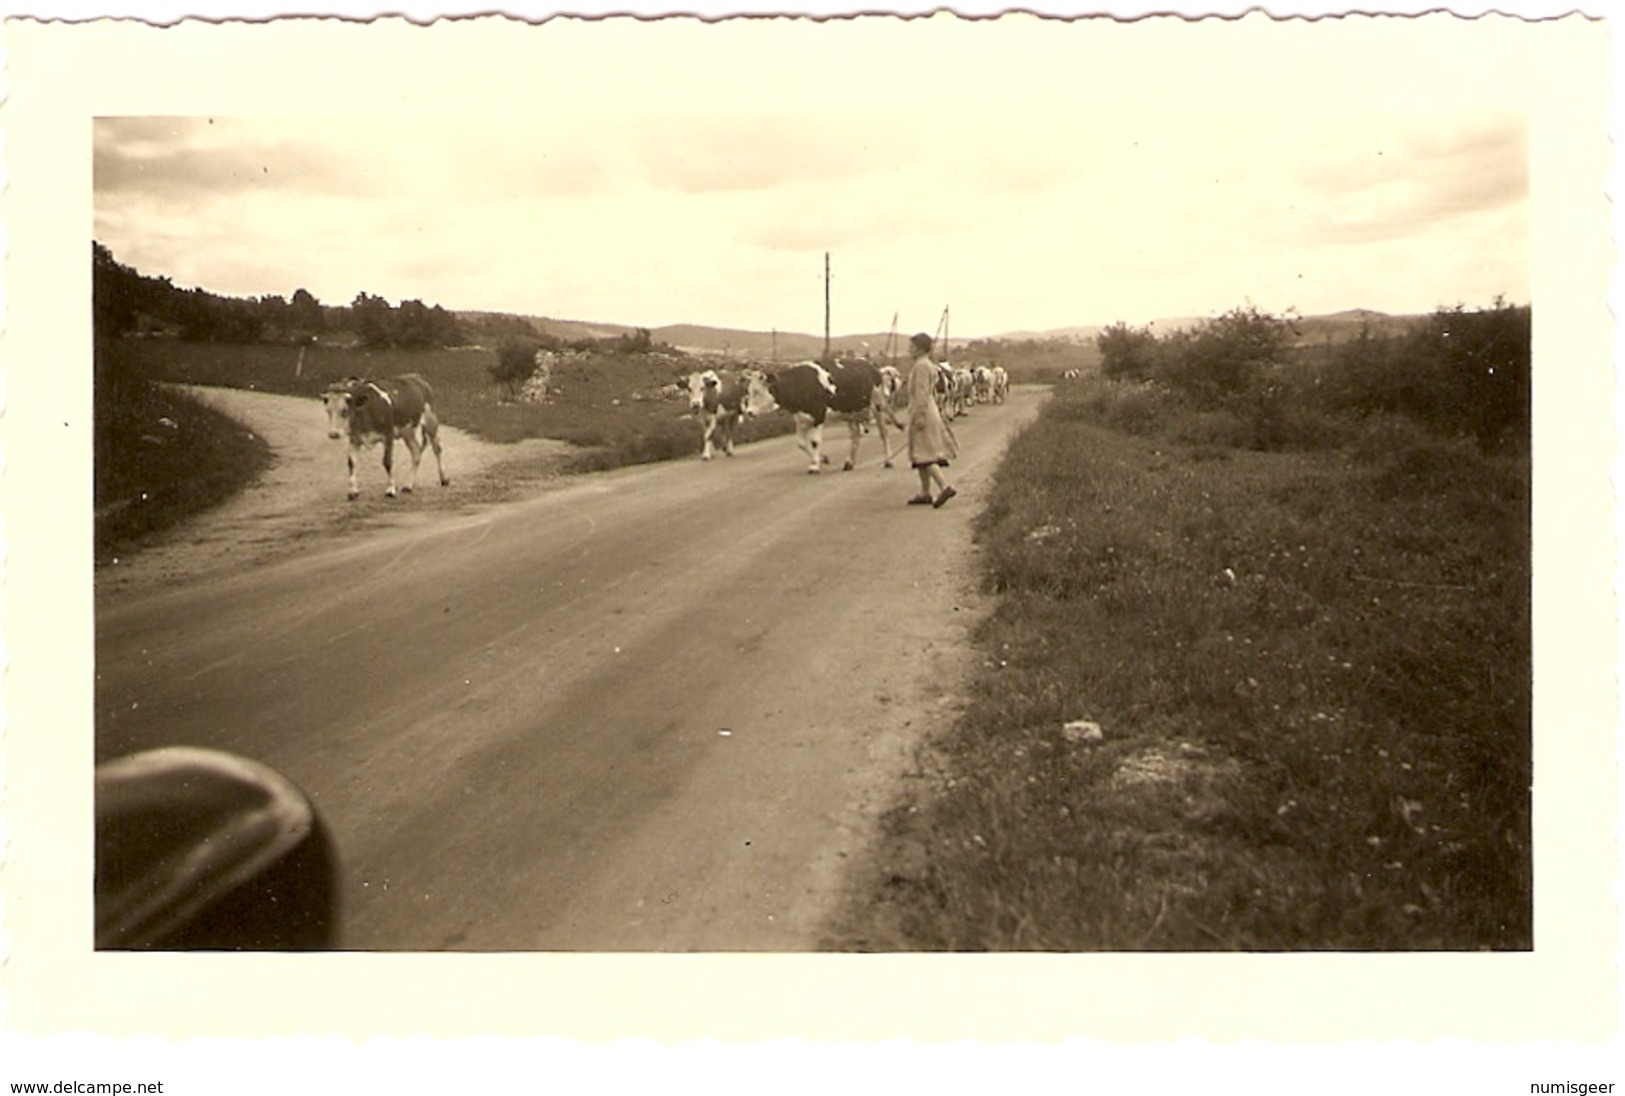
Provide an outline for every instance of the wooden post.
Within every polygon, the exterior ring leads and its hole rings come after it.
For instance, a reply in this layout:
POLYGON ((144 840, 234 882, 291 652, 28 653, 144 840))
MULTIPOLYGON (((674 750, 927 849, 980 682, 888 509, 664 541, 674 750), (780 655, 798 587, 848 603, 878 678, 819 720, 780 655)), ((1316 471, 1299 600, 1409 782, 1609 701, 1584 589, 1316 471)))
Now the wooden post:
POLYGON ((825 297, 824 351, 823 356, 824 362, 827 366, 831 360, 830 345, 831 341, 830 328, 830 256, 827 251, 824 256, 825 262, 824 279, 825 297))

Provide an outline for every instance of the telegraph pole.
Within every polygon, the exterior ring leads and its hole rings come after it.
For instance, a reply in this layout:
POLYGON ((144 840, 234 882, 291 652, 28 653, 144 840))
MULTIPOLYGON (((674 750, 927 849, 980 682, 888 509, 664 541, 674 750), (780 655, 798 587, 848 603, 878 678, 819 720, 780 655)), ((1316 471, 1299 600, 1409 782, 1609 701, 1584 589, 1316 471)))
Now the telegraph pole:
POLYGON ((830 255, 827 251, 824 256, 825 319, 825 327, 823 360, 827 364, 831 361, 830 346, 831 341, 830 330, 830 255))

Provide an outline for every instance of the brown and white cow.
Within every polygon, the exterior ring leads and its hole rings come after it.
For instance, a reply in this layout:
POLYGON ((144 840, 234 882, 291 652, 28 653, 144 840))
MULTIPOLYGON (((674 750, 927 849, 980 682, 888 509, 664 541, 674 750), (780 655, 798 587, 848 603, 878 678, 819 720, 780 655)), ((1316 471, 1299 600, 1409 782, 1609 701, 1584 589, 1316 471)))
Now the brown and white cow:
POLYGON ((411 479, 400 489, 409 492, 415 489, 419 464, 426 444, 433 447, 441 486, 450 485, 442 463, 442 449, 438 434, 438 421, 432 407, 433 392, 429 384, 416 373, 377 381, 353 377, 329 386, 322 395, 329 422, 328 436, 332 439, 348 438, 349 446, 347 457, 349 474, 348 497, 353 500, 360 495, 357 479, 358 460, 364 447, 383 443, 382 463, 390 482, 385 497, 397 497, 397 487, 393 464, 393 445, 397 438, 406 444, 412 459, 411 479))
POLYGON ((808 473, 819 473, 821 464, 829 459, 822 454, 823 426, 830 414, 846 422, 850 433, 850 449, 843 470, 854 469, 864 424, 872 421, 878 426, 885 467, 892 467, 892 453, 887 436, 888 424, 900 431, 906 429, 896 417, 881 369, 866 361, 823 364, 808 361, 765 374, 765 387, 770 398, 767 406, 757 405, 754 395, 751 401, 762 413, 775 407, 794 415, 798 444, 809 457, 808 473))
POLYGON ((700 415, 704 427, 701 460, 710 461, 714 454, 714 440, 720 439, 724 453, 729 456, 734 455, 736 427, 743 416, 754 416, 765 401, 764 375, 758 370, 708 370, 688 374, 680 383, 688 396, 690 413, 700 415))

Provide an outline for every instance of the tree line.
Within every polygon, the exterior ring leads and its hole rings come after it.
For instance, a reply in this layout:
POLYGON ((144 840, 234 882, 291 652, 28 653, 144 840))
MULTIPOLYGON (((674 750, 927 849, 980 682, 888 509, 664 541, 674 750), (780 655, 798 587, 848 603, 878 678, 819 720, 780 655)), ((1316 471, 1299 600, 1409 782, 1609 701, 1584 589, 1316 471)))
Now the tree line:
POLYGON ((255 298, 236 298, 174 285, 168 276, 148 276, 117 260, 109 248, 93 240, 93 319, 97 335, 168 334, 190 341, 229 343, 310 343, 324 336, 349 331, 360 345, 371 348, 425 348, 463 344, 468 334, 458 317, 441 306, 408 299, 395 307, 382 297, 360 291, 348 306, 324 306, 305 288, 296 289, 290 298, 270 294, 255 298))

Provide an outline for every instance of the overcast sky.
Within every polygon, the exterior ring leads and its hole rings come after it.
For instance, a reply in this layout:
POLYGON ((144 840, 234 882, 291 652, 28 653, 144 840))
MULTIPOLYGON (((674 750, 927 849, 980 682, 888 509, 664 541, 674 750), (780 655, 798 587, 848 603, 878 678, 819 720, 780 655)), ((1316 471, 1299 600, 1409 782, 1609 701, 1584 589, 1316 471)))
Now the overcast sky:
POLYGON ((1498 293, 1520 303, 1530 297, 1529 135, 1525 115, 1513 111, 1357 110, 1323 104, 1305 87, 1265 112, 1228 106, 1217 92, 1131 106, 938 112, 912 106, 829 113, 784 112, 743 102, 731 111, 580 113, 559 107, 532 115, 108 118, 95 123, 95 235, 125 264, 227 295, 289 294, 303 286, 327 304, 347 304, 358 291, 431 304, 650 326, 684 322, 762 330, 822 330, 824 252, 832 253, 834 333, 932 327, 946 305, 964 336, 1215 313, 1246 303, 1305 315, 1352 308, 1421 313, 1442 304, 1487 305, 1498 293))

